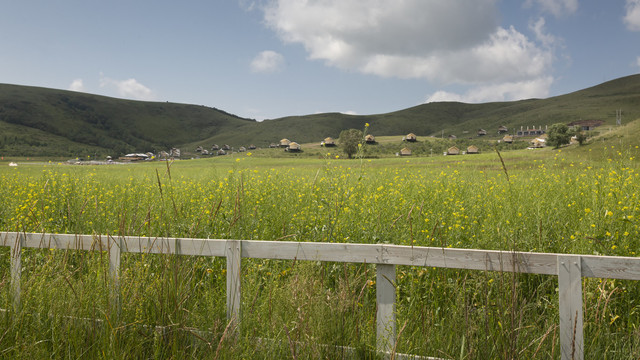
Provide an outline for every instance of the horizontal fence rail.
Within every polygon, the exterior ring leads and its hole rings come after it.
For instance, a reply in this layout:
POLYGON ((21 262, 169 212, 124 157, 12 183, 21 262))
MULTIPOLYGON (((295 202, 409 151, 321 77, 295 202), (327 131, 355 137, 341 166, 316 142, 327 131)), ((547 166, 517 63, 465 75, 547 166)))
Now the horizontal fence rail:
POLYGON ((395 266, 399 265, 551 275, 558 277, 561 351, 562 359, 583 359, 583 328, 582 277, 631 280, 640 280, 640 258, 505 251, 370 244, 321 243, 276 241, 141 237, 127 236, 51 234, 6 232, 0 234, 0 246, 11 247, 11 277, 15 308, 20 306, 21 248, 43 248, 69 250, 108 251, 112 286, 113 304, 118 304, 118 281, 120 270, 120 256, 123 252, 219 257, 227 258, 227 317, 231 322, 240 321, 241 267, 241 258, 338 262, 375 264, 377 275, 376 289, 377 311, 377 349, 382 352, 390 352, 395 346, 396 333, 395 294, 395 266))

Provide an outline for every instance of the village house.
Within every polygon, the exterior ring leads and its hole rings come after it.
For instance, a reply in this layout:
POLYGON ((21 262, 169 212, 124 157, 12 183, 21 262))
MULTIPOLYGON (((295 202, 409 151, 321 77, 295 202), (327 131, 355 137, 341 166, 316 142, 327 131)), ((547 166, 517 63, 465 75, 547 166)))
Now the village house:
POLYGON ((295 142, 290 142, 288 147, 284 149, 286 150, 284 151, 293 152, 300 152, 301 150, 301 148, 299 144, 295 142))
POLYGON ((454 147, 451 147, 447 150, 446 155, 458 155, 460 154, 460 150, 456 146, 452 146, 454 147))
POLYGON ((469 154, 477 154, 479 153, 479 149, 478 147, 474 145, 471 145, 467 147, 466 153, 469 154))
POLYGON ((403 140, 403 141, 412 142, 416 142, 417 140, 417 138, 415 134, 414 133, 410 133, 404 137, 403 140))
POLYGON ((487 135, 487 131, 483 129, 478 129, 477 132, 477 136, 483 136, 487 135))
POLYGON ((530 148, 542 148, 546 146, 546 140, 543 138, 535 138, 529 142, 530 144, 530 148))
POLYGON ((286 148, 290 145, 291 141, 285 138, 282 138, 279 143, 279 147, 286 148))
POLYGON ((590 131, 600 126, 605 122, 601 120, 578 120, 580 121, 575 121, 568 124, 566 124, 570 127, 572 127, 577 128, 583 131, 590 131))
POLYGON ((508 143, 513 143, 513 137, 510 135, 505 135, 502 139, 503 142, 508 143))
POLYGON ((498 134, 503 134, 508 133, 508 128, 506 126, 502 125, 498 128, 498 134))
POLYGON ((330 147, 334 147, 336 146, 335 141, 332 137, 327 137, 321 142, 321 146, 330 147))
POLYGON ((121 157, 119 157, 119 160, 126 161, 138 161, 150 159, 148 155, 144 153, 131 153, 125 155, 121 157))
POLYGON ((367 134, 365 137, 365 142, 368 144, 375 144, 376 142, 375 137, 371 134, 367 134))
POLYGON ((534 127, 530 129, 528 126, 526 130, 525 131, 521 125, 521 129, 515 133, 519 136, 536 136, 541 135, 546 133, 546 126, 544 131, 540 125, 538 129, 536 129, 534 125, 534 127))
POLYGON ((412 153, 411 149, 404 147, 405 148, 401 149, 399 154, 402 156, 410 156, 412 153))

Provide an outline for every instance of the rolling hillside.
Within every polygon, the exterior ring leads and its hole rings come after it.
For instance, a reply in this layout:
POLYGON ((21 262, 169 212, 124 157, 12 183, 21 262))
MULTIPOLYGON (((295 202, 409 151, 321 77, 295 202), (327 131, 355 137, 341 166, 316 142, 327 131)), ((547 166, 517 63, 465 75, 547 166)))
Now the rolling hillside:
MULTIPOLYGON (((478 104, 469 104, 454 102, 429 103, 390 113, 377 115, 357 116, 335 113, 330 113, 282 118, 248 125, 223 135, 230 142, 242 141, 243 137, 262 146, 284 137, 301 143, 321 141, 326 136, 337 137, 341 130, 351 128, 362 129, 365 123, 370 123, 369 132, 375 135, 402 135, 412 132, 420 136, 447 136, 452 134, 458 137, 474 137, 478 129, 486 129, 489 137, 498 138, 497 131, 499 126, 506 125, 512 133, 516 129, 549 125, 560 122, 568 123, 573 121, 591 119, 603 120, 607 124, 614 125, 616 120, 616 109, 623 109, 623 122, 628 122, 640 118, 640 75, 634 75, 611 81, 589 88, 572 93, 546 99, 532 99, 519 101, 478 104)), ((223 141, 223 137, 215 136, 208 140, 214 143, 223 141)))
POLYGON ((23 86, 0 84, 0 155, 42 156, 115 155, 136 151, 155 151, 181 146, 188 150, 200 145, 209 148, 213 144, 227 144, 238 147, 253 144, 262 147, 286 137, 300 143, 318 142, 328 136, 337 137, 342 129, 363 128, 365 123, 370 123, 369 132, 377 136, 403 135, 412 132, 420 136, 443 136, 474 137, 479 128, 487 130, 489 138, 497 138, 497 128, 503 124, 512 131, 533 126, 537 127, 584 119, 602 120, 609 125, 615 124, 616 109, 623 109, 623 124, 640 118, 640 75, 632 75, 568 94, 549 98, 479 104, 468 104, 453 102, 429 103, 385 114, 359 116, 331 113, 288 117, 260 122, 241 118, 217 109, 194 105, 124 100, 75 92, 23 86))
POLYGON ((168 103, 132 101, 74 92, 33 87, 0 84, 0 153, 7 155, 81 156, 89 154, 114 155, 137 151, 157 151, 213 136, 255 121, 237 117, 219 110, 202 106, 168 103))

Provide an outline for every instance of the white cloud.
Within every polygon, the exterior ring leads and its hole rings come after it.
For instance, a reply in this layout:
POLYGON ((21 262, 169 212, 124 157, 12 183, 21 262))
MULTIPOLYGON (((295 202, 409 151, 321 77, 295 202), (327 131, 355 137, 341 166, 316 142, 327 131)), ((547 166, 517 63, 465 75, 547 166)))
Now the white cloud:
POLYGON ((534 23, 530 23, 529 27, 534 33, 538 41, 544 46, 548 48, 552 48, 558 43, 558 39, 553 35, 546 33, 544 28, 546 23, 545 18, 541 17, 534 23))
POLYGON ((69 90, 73 91, 84 92, 85 90, 85 88, 83 84, 83 80, 81 79, 76 79, 74 80, 73 80, 69 87, 69 90))
POLYGON ((100 83, 100 87, 105 88, 113 88, 120 97, 138 100, 154 100, 155 96, 152 90, 137 81, 136 79, 132 78, 125 80, 117 80, 105 77, 101 73, 100 83))
POLYGON ((553 81, 551 76, 532 80, 517 82, 494 84, 479 86, 473 88, 463 94, 459 94, 445 91, 438 91, 428 97, 426 102, 455 101, 469 103, 477 103, 503 101, 507 101, 532 98, 546 98, 549 94, 549 88, 553 81))
MULTIPOLYGON (((325 61, 327 65, 383 77, 410 78, 420 78, 443 84, 456 83, 478 87, 501 84, 511 89, 506 94, 529 93, 526 83, 547 84, 553 60, 552 44, 557 41, 553 36, 544 32, 544 18, 532 25, 536 38, 532 40, 512 27, 506 28, 500 27, 496 0, 447 0, 408 0, 391 2, 384 0, 329 0, 319 1, 275 0, 265 7, 265 24, 276 31, 285 42, 302 44, 312 59, 325 61), (513 86, 520 86, 524 89, 518 92, 513 86)), ((562 7, 568 11, 577 8, 577 1, 564 1, 562 7)))
POLYGON ((623 20, 629 30, 634 31, 640 31, 640 0, 626 0, 626 14, 623 20))
POLYGON ((267 50, 260 53, 254 58, 250 65, 251 71, 259 73, 269 73, 276 72, 281 70, 284 64, 284 57, 280 54, 273 51, 267 50))
POLYGON ((525 7, 530 7, 536 3, 543 11, 548 12, 552 14, 557 17, 567 14, 572 14, 576 12, 578 8, 578 0, 527 0, 525 3, 525 7))

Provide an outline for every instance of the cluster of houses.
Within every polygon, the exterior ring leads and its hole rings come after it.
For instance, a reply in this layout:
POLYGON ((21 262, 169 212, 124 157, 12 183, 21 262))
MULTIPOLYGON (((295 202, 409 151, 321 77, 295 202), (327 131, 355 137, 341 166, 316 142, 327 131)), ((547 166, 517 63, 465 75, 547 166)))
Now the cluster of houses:
POLYGON ((256 146, 252 144, 247 147, 241 146, 237 150, 227 144, 220 146, 216 144, 213 144, 210 150, 206 149, 202 146, 198 146, 195 151, 199 154, 204 155, 217 155, 219 156, 226 155, 235 151, 240 152, 245 152, 248 150, 252 150, 256 149, 256 146))
MULTIPOLYGON (((499 141, 506 143, 513 143, 516 137, 523 137, 534 136, 535 138, 529 141, 530 148, 540 148, 546 146, 546 139, 547 125, 543 130, 542 126, 534 127, 521 128, 517 132, 514 128, 513 134, 509 134, 509 129, 505 126, 500 126, 497 131, 499 135, 504 135, 499 141)), ((124 161, 164 160, 180 158, 180 149, 173 148, 169 151, 162 151, 157 155, 150 152, 144 153, 132 153, 119 157, 119 160, 124 161)), ((242 146, 236 150, 227 144, 220 146, 213 144, 210 150, 199 145, 194 151, 202 155, 225 155, 233 151, 241 152, 256 149, 256 146, 252 144, 247 147, 242 146)), ((302 152, 301 147, 299 143, 283 138, 277 143, 271 143, 268 148, 282 148, 287 152, 302 152)), ((572 127, 576 127, 583 131, 591 131, 605 123, 600 120, 581 120, 569 123, 568 126, 572 127)), ((455 146, 448 148, 444 155, 477 154, 481 151, 474 145, 470 145, 466 149, 462 150, 455 146)), ((333 147, 337 146, 336 141, 331 137, 327 137, 319 144, 323 147, 333 147)), ((417 136, 412 132, 402 137, 403 142, 417 142, 417 136)), ((409 156, 413 153, 410 148, 404 147, 395 155, 404 156, 409 156)), ((365 143, 370 144, 377 144, 375 136, 368 133, 365 137, 365 143)), ((477 129, 477 137, 488 135, 485 129, 477 129)), ((448 139, 456 139, 456 135, 449 135, 448 139)))
POLYGON ((288 140, 290 139, 282 138, 277 144, 275 143, 271 143, 268 148, 282 148, 285 150, 283 151, 292 152, 302 152, 301 147, 299 143, 292 141, 288 140))
MULTIPOLYGON (((118 160, 127 162, 134 161, 138 161, 161 160, 167 160, 171 159, 180 158, 181 153, 180 149, 173 148, 168 151, 162 151, 156 155, 151 152, 141 153, 130 153, 125 155, 118 158, 118 160)), ((108 156, 106 161, 112 161, 112 157, 108 156)))

